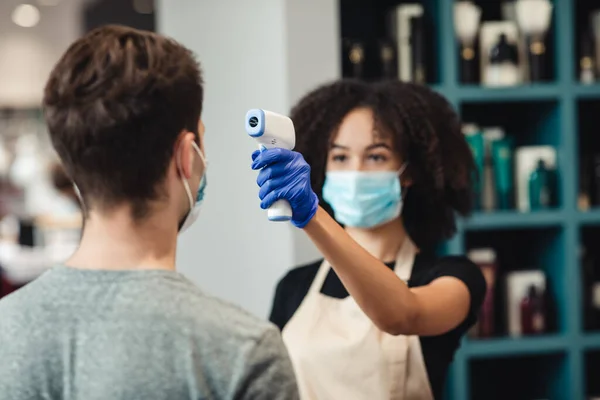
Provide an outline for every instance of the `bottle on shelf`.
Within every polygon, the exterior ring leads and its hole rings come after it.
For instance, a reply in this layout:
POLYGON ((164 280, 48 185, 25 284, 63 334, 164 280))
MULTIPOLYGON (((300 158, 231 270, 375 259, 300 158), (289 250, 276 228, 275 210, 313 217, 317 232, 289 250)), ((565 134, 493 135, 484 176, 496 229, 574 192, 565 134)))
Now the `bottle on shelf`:
POLYGON ((583 35, 581 47, 581 55, 579 64, 580 74, 580 82, 584 84, 593 84, 596 78, 595 73, 595 64, 594 49, 593 40, 591 36, 587 31, 583 35))
POLYGON ((498 184, 505 182, 500 182, 497 177, 496 171, 503 172, 498 170, 505 166, 503 165, 496 164, 493 150, 494 144, 504 139, 505 137, 505 131, 500 127, 487 127, 483 128, 484 148, 484 156, 482 197, 481 199, 483 210, 490 212, 498 209, 498 184))
POLYGON ((424 8, 422 4, 416 3, 409 3, 399 5, 393 9, 389 15, 390 21, 390 34, 394 39, 397 46, 397 75, 399 80, 409 82, 425 83, 426 79, 424 52, 424 8))
POLYGON ((365 50, 364 42, 356 40, 346 39, 343 42, 343 67, 345 76, 358 79, 364 78, 365 50))
POLYGON ((510 337, 520 337, 533 330, 538 332, 543 322, 543 330, 548 331, 547 311, 552 299, 547 289, 548 285, 547 277, 543 271, 538 269, 527 269, 507 272, 505 278, 505 295, 506 307, 504 310, 506 319, 507 333, 510 337), (533 285, 535 291, 530 289, 533 285), (544 317, 542 321, 539 317, 544 317))
POLYGON ((595 9, 597 10, 592 11, 590 17, 591 27, 591 31, 594 38, 595 50, 594 52, 596 72, 597 76, 600 76, 600 9, 595 9))
POLYGON ((520 30, 525 37, 527 52, 529 63, 529 80, 532 82, 544 81, 546 77, 546 50, 545 37, 550 25, 553 7, 552 3, 548 0, 518 0, 514 3, 515 7, 516 20, 520 30))
POLYGON ((479 82, 476 48, 476 41, 480 23, 481 13, 481 8, 470 1, 458 1, 454 3, 454 29, 459 42, 461 65, 460 63, 461 83, 466 84, 473 84, 479 82))
POLYGON ((583 286, 584 287, 583 294, 584 322, 584 326, 586 330, 596 330, 600 329, 600 272, 596 267, 596 262, 593 255, 586 246, 582 246, 581 251, 582 276, 583 286))
POLYGON ((590 209, 591 203, 591 199, 592 175, 590 170, 591 162, 589 154, 583 152, 581 156, 579 164, 580 172, 578 199, 578 209, 581 211, 586 211, 590 209))
POLYGON ((496 282, 497 278, 497 265, 496 260, 497 258, 495 250, 491 248, 479 248, 468 251, 468 257, 471 261, 479 266, 487 284, 487 289, 477 322, 473 330, 470 332, 472 337, 481 338, 488 338, 496 334, 495 323, 495 307, 494 303, 496 282))
POLYGON ((529 192, 530 210, 536 210, 545 209, 551 207, 553 195, 552 172, 547 168, 544 160, 539 158, 536 169, 531 174, 529 180, 529 192))
POLYGON ((515 195, 517 209, 522 212, 528 212, 537 208, 531 207, 532 199, 536 206, 540 201, 540 196, 548 193, 538 190, 540 187, 539 183, 546 183, 536 175, 539 164, 539 160, 543 160, 546 174, 541 171, 541 175, 549 180, 550 194, 550 202, 552 206, 556 205, 556 188, 558 184, 557 163, 557 155, 556 148, 548 145, 540 145, 536 146, 518 146, 515 150, 514 154, 515 186, 516 190, 515 195))
POLYGON ((594 206, 600 206, 600 153, 596 153, 593 157, 592 162, 592 204, 594 206))
POLYGON ((527 294, 522 300, 520 306, 521 328, 521 333, 524 335, 540 334, 545 332, 546 323, 545 320, 545 310, 543 302, 543 296, 536 287, 535 285, 530 285, 528 289, 527 294))
POLYGON ((519 64, 518 47, 514 44, 508 42, 507 35, 503 33, 498 36, 498 40, 490 50, 489 59, 489 65, 486 71, 487 77, 486 81, 489 86, 512 86, 520 83, 520 75, 519 64))
POLYGON ((472 152, 475 163, 476 170, 474 173, 474 177, 473 194, 474 198, 473 207, 475 211, 480 211, 482 206, 482 201, 483 179, 485 160, 485 144, 483 134, 480 129, 476 124, 467 123, 462 125, 462 132, 472 152))
POLYGON ((514 137, 505 136, 497 140, 492 143, 492 156, 493 166, 496 188, 496 204, 498 209, 503 210, 511 209, 513 206, 514 193, 513 153, 513 147, 514 137))
POLYGON ((411 18, 411 41, 412 61, 412 72, 413 82, 421 84, 425 84, 427 80, 425 55, 424 20, 423 16, 416 16, 411 18))
POLYGON ((397 78, 397 63, 396 48, 395 44, 392 40, 386 39, 381 39, 378 43, 380 71, 379 74, 383 79, 389 79, 389 80, 397 78))

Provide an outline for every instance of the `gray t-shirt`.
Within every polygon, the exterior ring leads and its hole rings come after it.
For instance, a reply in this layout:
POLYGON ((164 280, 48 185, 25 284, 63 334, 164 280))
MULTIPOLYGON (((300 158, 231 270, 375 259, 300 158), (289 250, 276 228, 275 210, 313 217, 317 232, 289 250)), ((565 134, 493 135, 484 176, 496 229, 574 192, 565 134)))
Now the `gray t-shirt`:
POLYGON ((0 400, 50 400, 257 399, 298 399, 297 385, 289 358, 277 328, 234 306, 205 294, 179 273, 167 271, 93 271, 59 266, 50 270, 22 289, 0 300, 0 400))

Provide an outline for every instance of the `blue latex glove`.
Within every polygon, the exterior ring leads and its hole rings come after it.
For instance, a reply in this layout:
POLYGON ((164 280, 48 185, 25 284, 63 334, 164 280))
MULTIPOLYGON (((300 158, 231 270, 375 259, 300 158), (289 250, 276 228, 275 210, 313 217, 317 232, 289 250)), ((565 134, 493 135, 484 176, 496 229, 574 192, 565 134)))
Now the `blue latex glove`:
POLYGON ((255 151, 252 155, 253 162, 252 169, 260 171, 257 178, 257 182, 260 188, 259 193, 262 209, 267 209, 278 200, 283 199, 289 202, 292 210, 292 225, 302 229, 314 216, 318 208, 318 198, 311 188, 310 173, 310 167, 300 153, 280 148, 275 148, 262 151, 255 151))

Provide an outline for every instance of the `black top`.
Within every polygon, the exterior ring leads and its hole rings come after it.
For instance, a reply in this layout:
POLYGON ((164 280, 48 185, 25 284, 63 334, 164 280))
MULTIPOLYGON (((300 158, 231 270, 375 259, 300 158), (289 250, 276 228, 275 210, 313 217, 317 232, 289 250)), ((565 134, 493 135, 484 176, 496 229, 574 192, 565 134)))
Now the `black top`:
MULTIPOLYGON (((442 335, 426 337, 420 337, 422 350, 433 394, 436 399, 441 399, 445 380, 449 366, 464 334, 475 323, 486 292, 486 283, 479 267, 465 257, 459 256, 452 256, 440 258, 419 253, 415 258, 414 265, 408 285, 412 287, 423 286, 442 276, 453 276, 464 282, 470 293, 471 299, 469 312, 465 320, 454 329, 442 335)), ((313 282, 322 260, 293 269, 284 276, 278 284, 273 303, 270 320, 282 330, 300 305, 313 282)), ((337 298, 344 298, 349 295, 334 270, 330 269, 320 293, 337 298)), ((395 263, 389 263, 388 267, 393 268, 395 263)))

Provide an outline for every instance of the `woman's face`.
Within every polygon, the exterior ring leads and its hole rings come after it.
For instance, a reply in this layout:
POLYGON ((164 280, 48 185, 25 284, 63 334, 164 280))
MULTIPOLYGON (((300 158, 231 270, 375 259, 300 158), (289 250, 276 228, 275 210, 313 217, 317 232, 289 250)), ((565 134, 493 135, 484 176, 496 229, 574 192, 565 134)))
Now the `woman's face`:
POLYGON ((397 153, 393 151, 391 138, 376 134, 375 129, 372 110, 368 108, 358 108, 345 115, 336 135, 333 139, 327 160, 326 171, 344 171, 348 170, 359 171, 392 171, 399 170, 402 165, 402 161, 397 153))

